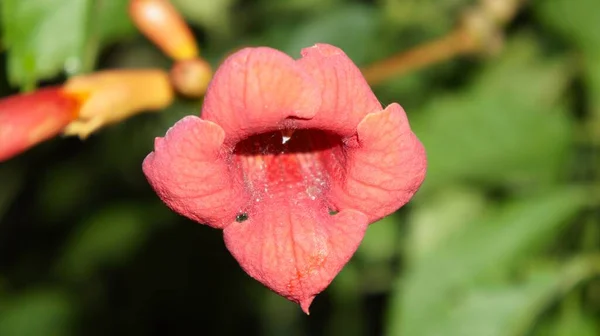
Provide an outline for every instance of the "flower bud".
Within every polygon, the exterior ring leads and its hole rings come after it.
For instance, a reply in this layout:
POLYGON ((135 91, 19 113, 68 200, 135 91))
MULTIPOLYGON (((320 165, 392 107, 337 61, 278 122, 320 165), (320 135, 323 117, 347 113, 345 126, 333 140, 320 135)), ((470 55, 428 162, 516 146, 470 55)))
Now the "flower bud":
POLYGON ((73 77, 66 82, 64 88, 65 92, 75 95, 83 95, 88 97, 82 105, 77 119, 71 122, 64 130, 64 135, 76 135, 84 139, 97 130, 106 125, 118 122, 145 111, 158 111, 170 105, 174 98, 173 90, 170 84, 168 75, 165 71, 157 69, 123 69, 98 72, 92 74, 73 77))
POLYGON ((202 59, 196 58, 176 62, 170 72, 170 79, 172 84, 177 92, 189 98, 199 98, 203 96, 207 89, 212 77, 212 69, 209 63, 202 59))
POLYGON ((0 100, 0 162, 11 158, 37 144, 59 134, 66 125, 76 118, 80 106, 85 98, 85 95, 70 94, 57 87, 50 87, 41 89, 31 93, 20 94, 8 97, 0 100))
POLYGON ((189 27, 182 17, 168 0, 131 0, 129 8, 130 16, 137 27, 144 35, 161 49, 166 54, 170 57, 176 60, 181 60, 199 57, 199 51, 194 37, 189 27))

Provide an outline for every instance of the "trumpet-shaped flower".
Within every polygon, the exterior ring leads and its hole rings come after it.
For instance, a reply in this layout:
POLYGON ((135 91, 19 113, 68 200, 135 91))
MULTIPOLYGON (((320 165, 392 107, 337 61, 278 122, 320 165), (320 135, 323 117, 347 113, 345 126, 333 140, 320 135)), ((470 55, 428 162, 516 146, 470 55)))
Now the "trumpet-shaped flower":
POLYGON ((143 170, 159 197, 173 210, 195 221, 223 230, 226 246, 247 273, 275 292, 299 304, 306 313, 315 296, 327 287, 357 249, 369 224, 393 212, 407 203, 420 186, 425 176, 426 160, 424 148, 410 128, 405 112, 396 102, 383 108, 353 62, 339 49, 330 45, 319 44, 302 50, 302 56, 298 61, 272 48, 246 48, 228 57, 217 71, 205 96, 201 117, 188 116, 176 123, 164 137, 155 139, 155 149, 144 161, 143 170))

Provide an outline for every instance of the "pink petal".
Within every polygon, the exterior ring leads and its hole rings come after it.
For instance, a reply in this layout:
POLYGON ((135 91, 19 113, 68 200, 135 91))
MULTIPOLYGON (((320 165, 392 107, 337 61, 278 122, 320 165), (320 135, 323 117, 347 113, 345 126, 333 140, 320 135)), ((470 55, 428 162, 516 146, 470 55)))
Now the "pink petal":
POLYGON ((382 110, 381 105, 357 67, 341 49, 327 44, 318 44, 312 47, 303 49, 301 53, 303 57, 296 62, 316 81, 321 100, 320 108, 314 119, 309 122, 307 126, 333 131, 340 135, 347 136, 355 133, 356 127, 366 114, 382 110))
POLYGON ((409 201, 424 180, 426 171, 426 156, 424 148, 410 128, 405 112, 398 104, 394 103, 382 111, 369 114, 358 125, 358 142, 353 150, 349 150, 345 170, 345 175, 336 186, 332 186, 331 197, 339 208, 353 208, 367 214, 371 223, 395 211, 409 201))
POLYGON ((315 207, 316 202, 309 200, 299 202, 293 201, 264 207, 262 211, 250 216, 247 221, 230 225, 224 231, 225 244, 241 266, 249 275, 280 295, 300 304, 303 310, 308 314, 308 309, 315 296, 326 288, 349 260, 361 242, 368 224, 366 216, 360 212, 352 210, 343 210, 335 215, 330 215, 325 208, 315 207))
POLYGON ((155 142, 155 151, 149 154, 143 162, 143 170, 151 184, 161 199, 173 210, 195 221, 209 225, 216 228, 222 228, 234 221, 238 213, 248 198, 243 188, 243 183, 239 174, 229 166, 221 149, 225 135, 223 129, 217 125, 194 116, 188 116, 179 121, 169 130, 164 138, 157 138, 155 142))
POLYGON ((205 97, 202 115, 203 119, 215 122, 222 127, 226 135, 226 143, 231 144, 250 135, 284 128, 286 118, 291 117, 302 119, 312 118, 318 110, 320 103, 320 97, 316 83, 302 69, 291 57, 274 49, 262 47, 242 49, 226 59, 216 72, 205 97))

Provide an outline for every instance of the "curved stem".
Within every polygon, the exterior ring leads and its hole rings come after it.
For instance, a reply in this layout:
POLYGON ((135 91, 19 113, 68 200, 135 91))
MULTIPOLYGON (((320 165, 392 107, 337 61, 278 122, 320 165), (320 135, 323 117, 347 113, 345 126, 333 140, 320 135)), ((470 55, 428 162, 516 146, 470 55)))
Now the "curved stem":
POLYGON ((406 52, 400 53, 382 61, 373 64, 362 69, 363 74, 368 82, 373 85, 378 84, 388 79, 408 73, 431 65, 437 63, 451 59, 458 55, 470 53, 477 49, 477 44, 470 34, 466 30, 461 28, 456 30, 441 38, 417 47, 406 52))

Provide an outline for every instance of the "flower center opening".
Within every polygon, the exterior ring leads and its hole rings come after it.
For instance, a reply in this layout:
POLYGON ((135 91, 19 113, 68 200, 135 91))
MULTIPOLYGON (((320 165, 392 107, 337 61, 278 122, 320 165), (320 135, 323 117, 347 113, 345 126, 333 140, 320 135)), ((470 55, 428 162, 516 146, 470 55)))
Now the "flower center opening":
POLYGON ((279 198, 287 200, 293 203, 303 200, 319 200, 324 202, 330 209, 335 210, 327 199, 327 191, 331 183, 341 178, 345 161, 346 151, 341 137, 333 133, 311 129, 300 129, 292 131, 287 130, 264 133, 252 136, 238 143, 234 151, 234 157, 242 171, 245 182, 248 189, 254 197, 253 201, 258 202, 262 201, 266 198, 279 198))

